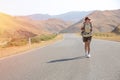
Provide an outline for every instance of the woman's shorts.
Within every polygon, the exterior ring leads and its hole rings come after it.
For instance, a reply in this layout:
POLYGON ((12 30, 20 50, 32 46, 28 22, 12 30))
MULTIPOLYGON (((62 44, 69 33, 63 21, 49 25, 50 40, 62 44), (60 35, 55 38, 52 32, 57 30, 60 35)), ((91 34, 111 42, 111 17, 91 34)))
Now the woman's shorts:
POLYGON ((83 37, 83 42, 86 42, 91 41, 92 37, 92 36, 88 37, 83 37))

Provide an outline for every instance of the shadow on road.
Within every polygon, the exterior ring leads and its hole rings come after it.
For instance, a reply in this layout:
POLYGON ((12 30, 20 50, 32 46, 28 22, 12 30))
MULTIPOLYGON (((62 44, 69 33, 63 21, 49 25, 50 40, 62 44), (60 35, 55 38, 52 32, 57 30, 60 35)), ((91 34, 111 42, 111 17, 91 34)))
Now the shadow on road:
POLYGON ((70 58, 64 59, 52 60, 46 63, 52 63, 61 62, 74 60, 81 59, 85 59, 87 57, 83 56, 79 56, 79 57, 70 58))

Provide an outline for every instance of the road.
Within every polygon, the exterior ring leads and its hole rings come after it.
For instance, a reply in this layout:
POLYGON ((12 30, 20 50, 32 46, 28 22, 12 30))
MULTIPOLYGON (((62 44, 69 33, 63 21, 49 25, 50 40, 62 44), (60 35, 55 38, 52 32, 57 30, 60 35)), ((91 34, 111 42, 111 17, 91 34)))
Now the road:
POLYGON ((53 44, 42 48, 37 48, 37 49, 26 52, 23 53, 18 55, 12 56, 6 58, 0 59, 0 80, 120 80, 120 43, 111 41, 101 40, 93 39, 91 43, 91 58, 85 58, 84 55, 84 44, 82 43, 82 39, 74 34, 64 34, 64 39, 53 44))

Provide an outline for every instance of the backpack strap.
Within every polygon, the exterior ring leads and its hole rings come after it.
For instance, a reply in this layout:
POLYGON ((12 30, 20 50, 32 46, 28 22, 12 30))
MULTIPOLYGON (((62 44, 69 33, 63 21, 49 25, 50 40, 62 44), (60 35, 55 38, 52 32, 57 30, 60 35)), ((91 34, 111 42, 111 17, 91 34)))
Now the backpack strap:
MULTIPOLYGON (((85 29, 85 21, 83 24, 83 28, 85 29)), ((90 21, 90 26, 92 30, 92 23, 90 21)))
POLYGON ((85 30, 85 21, 83 24, 82 30, 85 30))

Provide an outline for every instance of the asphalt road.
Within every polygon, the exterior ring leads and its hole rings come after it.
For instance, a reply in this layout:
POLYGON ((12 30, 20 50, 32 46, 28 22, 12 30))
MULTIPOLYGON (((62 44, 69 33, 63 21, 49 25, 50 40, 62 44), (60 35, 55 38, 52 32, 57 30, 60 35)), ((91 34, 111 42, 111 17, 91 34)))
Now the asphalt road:
POLYGON ((23 53, 18 55, 12 56, 6 58, 0 59, 0 80, 120 80, 120 43, 118 42, 109 41, 93 39, 91 43, 91 58, 85 58, 84 55, 84 49, 82 41, 82 39, 74 34, 65 34, 64 37, 64 39, 53 44, 42 48, 38 48, 34 50, 23 53))

